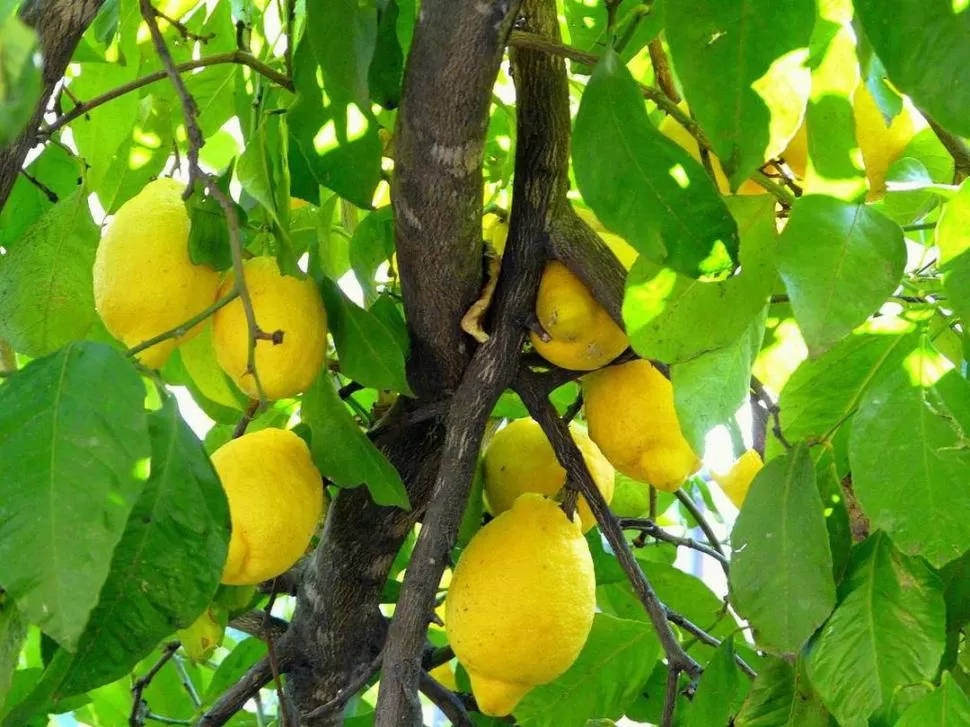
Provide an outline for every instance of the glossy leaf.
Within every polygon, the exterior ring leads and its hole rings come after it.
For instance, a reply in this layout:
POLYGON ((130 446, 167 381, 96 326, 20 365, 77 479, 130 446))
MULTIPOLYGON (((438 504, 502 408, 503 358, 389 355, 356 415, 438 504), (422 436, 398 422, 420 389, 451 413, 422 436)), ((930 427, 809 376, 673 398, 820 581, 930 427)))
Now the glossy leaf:
POLYGON ((781 154, 801 123, 809 93, 810 71, 804 64, 815 19, 815 3, 811 0, 796 0, 780 3, 769 0, 747 0, 743 2, 726 2, 722 0, 676 0, 666 5, 666 34, 672 58, 692 111, 707 134, 731 184, 735 189, 766 161, 781 154))
POLYGON ((776 237, 772 200, 768 196, 733 197, 728 201, 741 231, 741 273, 722 281, 701 282, 679 274, 669 268, 661 268, 641 254, 628 275, 623 306, 624 324, 633 348, 642 356, 673 364, 689 361, 703 354, 730 346, 741 336, 764 307, 775 283, 774 249, 776 237))
POLYGON ((689 727, 705 727, 709 725, 731 724, 731 720, 750 685, 748 678, 741 673, 735 661, 735 650, 732 636, 722 642, 705 668, 688 712, 686 723, 689 727))
POLYGON ((889 78, 897 88, 910 96, 944 127, 961 136, 970 136, 970 45, 966 42, 970 34, 970 16, 964 3, 951 0, 854 0, 854 5, 867 37, 888 72, 889 78))
POLYGON ((0 337, 4 338, 18 351, 36 358, 47 355, 70 342, 85 337, 96 317, 92 285, 92 268, 100 234, 89 213, 86 195, 79 190, 50 209, 26 232, 24 238, 6 254, 0 267, 0 337))
POLYGON ((944 207, 935 232, 935 241, 940 254, 939 265, 943 276, 944 286, 953 308, 961 317, 964 322, 970 321, 970 182, 965 180, 957 193, 944 207))
POLYGON ((955 371, 939 372, 940 356, 930 349, 921 349, 865 395, 853 426, 850 451, 855 492, 863 509, 874 527, 884 529, 903 552, 924 557, 937 568, 957 558, 970 547, 970 523, 961 515, 970 505, 970 451, 967 447, 970 430, 970 384, 955 371))
POLYGON ((35 107, 40 98, 43 84, 41 64, 39 60, 39 40, 36 31, 27 25, 16 14, 0 18, 0 148, 14 141, 31 118, 35 107))
POLYGON ((598 613, 594 618, 592 630, 581 653, 567 672, 552 682, 531 690, 515 710, 516 721, 524 727, 583 727, 589 719, 598 717, 619 718, 635 698, 650 675, 659 651, 659 643, 651 625, 641 621, 629 621, 598 613))
POLYGON ((584 92, 575 123, 572 152, 577 183, 584 199, 607 227, 624 238, 649 260, 691 277, 726 269, 737 259, 739 230, 702 166, 674 143, 663 136, 649 121, 642 97, 632 77, 615 53, 607 51, 598 63, 584 92))
MULTIPOLYGON (((51 209, 54 204, 45 193, 23 175, 19 175, 14 183, 7 201, 0 210, 0 244, 10 250, 20 241, 26 230, 37 221, 43 213, 51 209)), ((77 187, 80 181, 80 171, 79 160, 57 145, 50 144, 26 169, 26 173, 40 181, 60 199, 68 197, 77 187)))
POLYGON ((333 102, 342 105, 352 101, 363 106, 368 99, 368 73, 377 38, 377 16, 375 10, 354 0, 330 0, 326 2, 309 2, 307 8, 308 38, 317 61, 323 72, 325 89, 333 102))
POLYGON ((786 456, 770 460, 755 478, 732 532, 733 557, 730 578, 732 601, 740 614, 750 621, 758 645, 774 653, 797 653, 835 606, 835 586, 832 575, 832 556, 813 464, 806 447, 799 444, 786 456))
POLYGON ((810 351, 816 355, 825 351, 863 322, 880 306, 899 284, 906 258, 902 232, 898 225, 870 207, 847 204, 834 198, 814 195, 800 198, 793 207, 789 222, 780 238, 778 268, 789 294, 796 317, 810 351))
POLYGON ((133 366, 121 354, 99 343, 74 343, 47 357, 34 361, 0 387, 0 582, 21 604, 27 618, 68 649, 75 649, 109 571, 113 551, 124 531, 128 516, 145 483, 149 445, 146 420, 143 411, 144 388, 133 366))
POLYGON ((829 727, 829 716, 825 708, 811 690, 798 666, 793 666, 783 659, 772 657, 765 660, 734 723, 735 727, 829 727))
POLYGON ((312 431, 312 453, 315 464, 323 475, 343 487, 352 487, 365 484, 375 502, 382 505, 394 505, 408 509, 409 505, 407 493, 397 471, 359 428, 352 416, 337 395, 328 375, 324 372, 304 395, 301 415, 312 431))
POLYGON ((949 672, 943 672, 940 686, 907 709, 894 727, 970 727, 970 700, 953 678, 949 672))
POLYGON ((896 689, 903 685, 932 678, 943 652, 945 624, 942 585, 930 569, 919 560, 901 554, 883 532, 876 532, 854 550, 849 570, 839 589, 839 603, 811 645, 807 663, 810 680, 822 700, 842 726, 851 727, 867 725, 869 717, 882 707, 887 707, 896 689))

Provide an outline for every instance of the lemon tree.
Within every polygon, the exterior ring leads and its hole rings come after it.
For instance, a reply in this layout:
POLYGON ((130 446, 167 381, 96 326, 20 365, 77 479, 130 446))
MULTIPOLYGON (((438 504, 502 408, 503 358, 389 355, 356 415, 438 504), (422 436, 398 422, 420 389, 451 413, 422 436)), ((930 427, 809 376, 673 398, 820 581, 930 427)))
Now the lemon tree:
POLYGON ((955 0, 73 0, 0 2, 0 727, 185 725, 575 727, 616 724, 698 727, 970 727, 970 65, 970 4, 955 0))

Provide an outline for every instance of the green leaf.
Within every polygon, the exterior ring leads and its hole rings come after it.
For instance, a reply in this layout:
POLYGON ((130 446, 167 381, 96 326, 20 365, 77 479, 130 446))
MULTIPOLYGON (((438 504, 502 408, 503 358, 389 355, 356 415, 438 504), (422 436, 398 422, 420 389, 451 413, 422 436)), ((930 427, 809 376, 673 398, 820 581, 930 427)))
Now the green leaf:
MULTIPOLYGON (((6 203, 0 210, 0 243, 10 251, 21 239, 24 233, 46 211, 52 208, 54 204, 45 193, 23 175, 18 175, 6 203)), ((55 144, 49 144, 39 156, 26 168, 26 172, 46 186, 60 199, 67 197, 76 189, 80 181, 80 161, 63 148, 55 144)))
POLYGON ((939 571, 939 575, 945 586, 945 595, 947 611, 947 628, 949 632, 957 631, 970 621, 970 550, 959 559, 952 561, 939 571))
POLYGON ((970 17, 965 4, 951 0, 854 0, 854 6, 869 41, 877 53, 894 85, 909 96, 941 125, 960 136, 970 136, 970 45, 966 42, 970 34, 970 17))
POLYGON ((860 504, 874 527, 884 529, 903 552, 924 557, 937 568, 957 558, 970 547, 970 524, 963 514, 970 505, 970 447, 970 384, 953 369, 934 381, 941 359, 935 351, 924 349, 913 354, 880 384, 869 390, 864 397, 852 428, 850 450, 854 488, 860 504))
POLYGON ((815 3, 811 0, 794 0, 780 4, 771 0, 747 0, 743 2, 724 2, 720 0, 676 0, 667 4, 665 30, 673 62, 692 111, 707 134, 733 188, 737 189, 764 161, 780 155, 801 123, 809 93, 811 71, 804 65, 815 20, 815 3))
POLYGON ((802 670, 781 658, 769 657, 763 664, 753 685, 734 723, 735 727, 829 727, 829 715, 802 675, 802 670))
POLYGON ((780 395, 779 404, 782 429, 786 437, 793 441, 830 436, 839 425, 854 414, 864 394, 871 386, 897 367, 915 348, 919 340, 917 335, 911 333, 912 327, 899 319, 892 327, 880 329, 874 328, 850 336, 819 357, 803 361, 789 379, 780 395))
POLYGON ((304 395, 301 415, 312 431, 312 453, 315 464, 323 475, 342 487, 354 487, 365 483, 376 504, 410 508, 408 497, 399 473, 358 427, 355 421, 338 396, 327 374, 323 373, 304 395))
POLYGON ((368 84, 368 73, 377 40, 377 14, 372 4, 363 4, 355 0, 329 0, 325 2, 310 2, 307 6, 307 34, 315 57, 323 72, 325 89, 334 102, 341 105, 354 102, 364 107, 369 99, 368 84))
POLYGON ((730 578, 732 601, 738 611, 751 622, 758 645, 774 653, 797 653, 834 607, 836 596, 830 547, 813 463, 805 445, 798 445, 785 456, 770 460, 755 478, 732 532, 733 557, 730 578))
POLYGON ((328 314, 328 325, 336 347, 342 374, 367 387, 412 395, 406 378, 404 354, 394 335, 373 313, 359 307, 347 298, 337 284, 326 278, 319 282, 328 314))
MULTIPOLYGON (((370 208, 373 195, 381 176, 381 144, 377 133, 378 125, 367 104, 348 103, 340 104, 332 100, 325 106, 321 89, 317 82, 317 64, 310 47, 307 33, 297 46, 294 56, 294 84, 298 94, 286 117, 291 141, 288 159, 292 181, 292 194, 315 204, 320 201, 319 186, 325 186, 361 208, 370 208)), ((327 44, 335 36, 343 34, 323 31, 322 38, 327 44)), ((319 3, 323 8, 330 3, 319 3)), ((351 0, 339 0, 343 4, 351 0)))
POLYGON ((530 691, 515 710, 516 721, 524 727, 581 727, 590 719, 600 717, 619 718, 639 693, 649 677, 659 653, 659 642, 651 626, 645 622, 625 620, 599 613, 594 618, 592 629, 580 655, 567 672, 552 682, 530 691))
POLYGON ((368 73, 368 82, 371 98, 376 102, 389 109, 397 108, 400 102, 401 88, 403 74, 404 58, 397 32, 399 9, 398 0, 390 0, 383 9, 378 10, 378 24, 375 46, 368 73))
POLYGON ((99 239, 99 231, 91 219, 85 194, 80 189, 45 213, 25 234, 24 238, 3 257, 0 266, 0 337, 4 338, 18 351, 34 358, 49 354, 73 340, 84 338, 96 317, 92 285, 92 268, 99 239))
POLYGON ((705 669, 687 714, 686 727, 708 727, 712 725, 731 725, 731 718, 736 712, 750 685, 746 677, 741 674, 735 662, 735 653, 733 637, 729 637, 718 647, 705 669))
MULTIPOLYGON (((232 266, 229 228, 226 215, 216 198, 200 190, 188 199, 188 210, 190 219, 189 252, 192 263, 198 265, 208 265, 218 271, 228 270, 232 266)), ((245 216, 229 195, 228 186, 232 171, 231 166, 221 178, 219 186, 232 204, 237 207, 237 214, 241 223, 245 216)))
POLYGON ((671 372, 677 416, 684 436, 695 452, 703 452, 706 435, 717 426, 731 421, 748 397, 752 366, 761 347, 767 310, 767 305, 736 341, 724 348, 700 355, 692 360, 672 366, 671 372))
POLYGON ((852 543, 852 533, 850 520, 846 503, 835 461, 830 450, 824 450, 822 456, 815 464, 817 483, 823 505, 823 509, 833 563, 833 572, 836 583, 840 581, 848 565, 852 543))
POLYGON ((801 197, 793 206, 790 220, 780 238, 778 268, 791 300, 795 315, 812 355, 821 354, 873 314, 900 283, 906 259, 906 252, 902 231, 896 223, 869 207, 844 203, 837 199, 820 195, 801 197))
POLYGON ((945 616, 942 586, 939 580, 923 562, 899 553, 885 533, 876 532, 855 548, 849 570, 839 589, 839 604, 811 644, 807 663, 810 680, 822 700, 843 727, 864 727, 880 707, 888 707, 895 690, 901 686, 931 678, 936 670, 944 649, 945 616))
MULTIPOLYGON (((622 40, 616 45, 621 58, 626 64, 648 43, 660 33, 664 26, 663 0, 658 0, 648 7, 639 0, 620 0, 615 10, 617 37, 622 40)), ((583 0, 565 0, 563 6, 570 46, 593 52, 598 56, 610 43, 610 36, 607 31, 607 14, 601 5, 588 3, 583 0)), ((587 75, 592 72, 592 66, 573 60, 570 69, 572 73, 587 75)))
POLYGON ((281 146, 287 136, 281 130, 281 115, 266 116, 253 134, 243 153, 239 158, 236 168, 236 174, 243 189, 263 207, 276 225, 283 225, 280 217, 282 196, 287 188, 287 169, 282 166, 284 158, 281 146))
POLYGON ((190 626, 215 595, 222 573, 229 541, 229 514, 225 493, 198 439, 180 417, 174 399, 167 399, 162 408, 149 416, 152 453, 151 475, 132 511, 125 532, 114 553, 110 573, 68 669, 54 691, 54 700, 81 693, 124 676, 163 639, 178 629, 190 626))
POLYGON ((908 708, 894 727, 970 727, 970 700, 948 672, 944 672, 939 687, 908 708))
POLYGON ((728 203, 737 220, 742 236, 741 258, 742 268, 740 273, 726 280, 715 282, 701 282, 679 274, 669 268, 661 268, 641 255, 634 264, 627 278, 623 309, 624 324, 633 347, 640 356, 674 364, 689 361, 703 354, 732 345, 746 330, 764 307, 775 283, 774 250, 777 237, 772 197, 761 195, 729 198, 728 203))
POLYGON ((41 96, 43 84, 41 64, 39 60, 39 40, 35 31, 14 15, 0 19, 0 147, 7 145, 17 137, 33 115, 34 109, 41 96))
POLYGON ((939 267, 943 275, 944 286, 951 306, 960 315, 965 327, 970 324, 970 180, 964 180, 956 194, 944 207, 935 231, 935 241, 939 251, 939 267))
POLYGON ((15 601, 0 591, 0 715, 2 715, 5 701, 14 673, 17 668, 20 654, 27 632, 27 625, 15 601))
POLYGON ((368 305, 377 298, 377 291, 374 282, 374 276, 379 266, 390 258, 394 250, 394 234, 393 211, 392 206, 386 206, 367 215, 355 229, 350 243, 349 258, 356 277, 364 292, 368 305))
POLYGON ((700 163, 658 131, 648 119, 642 96, 630 73, 611 49, 601 57, 584 92, 576 118, 572 144, 573 163, 579 191, 604 225, 624 238, 648 259, 692 278, 730 268, 738 253, 738 229, 711 180, 700 163))
POLYGON ((75 648, 108 574, 112 554, 124 531, 127 518, 144 485, 149 444, 146 420, 143 410, 144 388, 132 364, 121 354, 104 345, 86 342, 70 344, 51 356, 35 360, 0 387, 0 582, 20 603, 27 617, 66 648, 75 648))
POLYGON ((256 638, 246 638, 237 644, 232 650, 221 662, 206 690, 203 700, 204 704, 208 705, 214 702, 227 689, 238 681, 257 661, 265 656, 267 652, 266 643, 256 638))

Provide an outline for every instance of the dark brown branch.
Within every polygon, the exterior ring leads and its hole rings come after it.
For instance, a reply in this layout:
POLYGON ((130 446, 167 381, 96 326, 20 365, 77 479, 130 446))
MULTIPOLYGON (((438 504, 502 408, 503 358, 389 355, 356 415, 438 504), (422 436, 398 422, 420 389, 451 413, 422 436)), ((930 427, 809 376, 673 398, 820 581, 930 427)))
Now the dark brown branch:
POLYGON ((783 434, 780 421, 780 409, 760 381, 756 377, 752 376, 750 382, 750 389, 771 417, 773 424, 772 431, 775 436, 786 449, 791 449, 791 445, 783 434))
MULTIPOLYGON (((721 641, 694 624, 688 619, 680 614, 667 608, 667 620, 683 629, 703 643, 714 648, 721 646, 721 641)), ((757 676, 756 672, 741 656, 736 654, 735 661, 739 668, 748 676, 753 679, 757 676)))
POLYGON ((637 530, 655 539, 675 545, 689 548, 702 553, 718 561, 725 573, 729 573, 729 561, 724 554, 691 538, 676 536, 662 529, 651 520, 640 518, 620 518, 620 526, 624 529, 637 530))
MULTIPOLYGON (((510 231, 495 300, 495 327, 489 339, 476 351, 455 394, 446 424, 443 458, 425 520, 413 553, 389 631, 375 723, 376 727, 421 725, 421 710, 417 695, 421 672, 421 654, 437 588, 464 511, 486 423, 496 400, 517 373, 519 355, 525 336, 524 324, 533 310, 545 252, 540 242, 549 238, 548 222, 561 207, 567 205, 569 119, 568 92, 564 61, 539 52, 516 50, 510 56, 518 98, 516 165, 510 231)), ((532 29, 557 39, 559 31, 553 0, 525 0, 524 21, 532 29)))
POLYGON ((664 704, 661 723, 662 727, 672 727, 677 698, 680 672, 674 668, 670 668, 667 675, 664 704))
POLYGON ((351 698, 365 686, 381 667, 383 653, 380 653, 365 669, 343 689, 330 700, 303 716, 303 720, 307 721, 330 716, 340 711, 347 702, 351 698))
POLYGON ((474 727, 474 724, 468 714, 463 703, 455 694, 435 680, 426 672, 422 671, 419 683, 419 689, 430 701, 436 705, 455 727, 474 727))
POLYGON ((241 437, 246 431, 249 424, 256 415, 259 409, 260 403, 258 400, 251 400, 244 413, 234 428, 232 435, 233 439, 241 437))
POLYGON ((129 727, 140 727, 144 724, 144 720, 147 712, 147 705, 143 698, 144 691, 150 684, 158 673, 172 658, 180 646, 180 642, 174 641, 167 644, 163 649, 160 657, 147 673, 136 681, 132 688, 132 708, 129 718, 129 727))
POLYGON ((251 668, 247 673, 228 690, 208 709, 199 722, 199 727, 219 727, 227 722, 244 707, 246 703, 273 680, 273 676, 269 658, 265 656, 251 668))
POLYGON ((264 611, 255 609, 232 619, 229 625, 233 628, 263 640, 271 639, 278 640, 284 636, 288 629, 288 623, 284 620, 275 617, 264 611))
POLYGON ((955 183, 959 183, 970 175, 970 145, 962 138, 948 131, 922 109, 920 111, 935 134, 954 160, 955 183))
POLYGON ((660 37, 656 37, 649 43, 648 50, 657 84, 669 99, 676 104, 680 103, 681 98, 676 86, 670 66, 660 37))
MULTIPOLYGON (((223 64, 240 64, 248 67, 289 91, 293 91, 292 80, 249 54, 240 50, 214 55, 182 63, 175 66, 176 71, 181 74, 197 69, 223 64)), ((107 102, 143 87, 165 79, 168 74, 166 70, 160 70, 136 79, 76 106, 43 129, 43 133, 48 136, 59 129, 107 102)))
POLYGON ((81 37, 101 7, 103 0, 29 0, 21 6, 20 18, 38 33, 43 61, 43 89, 30 119, 17 137, 10 143, 0 149, 0 210, 6 202, 28 153, 37 141, 37 130, 41 123, 54 89, 61 80, 73 53, 81 37))
POLYGON ((283 690, 280 667, 276 647, 276 641, 269 627, 272 617, 271 613, 278 594, 278 582, 274 577, 260 630, 266 643, 271 672, 276 689, 279 707, 278 712, 281 727, 289 727, 289 712, 286 697, 283 690))
POLYGON ((704 533, 711 547, 723 557, 725 555, 723 549, 710 524, 691 497, 681 488, 674 493, 679 502, 684 506, 704 533))
POLYGON ((693 678, 698 677, 702 669, 682 648, 667 621, 667 610, 636 561, 618 520, 594 483, 581 453, 569 434, 567 425, 557 414, 551 402, 539 393, 527 375, 520 375, 514 387, 534 419, 538 421, 553 447, 561 465, 566 469, 568 477, 575 480, 595 517, 602 533, 607 539, 637 596, 643 604, 654 627, 671 668, 686 672, 693 678))

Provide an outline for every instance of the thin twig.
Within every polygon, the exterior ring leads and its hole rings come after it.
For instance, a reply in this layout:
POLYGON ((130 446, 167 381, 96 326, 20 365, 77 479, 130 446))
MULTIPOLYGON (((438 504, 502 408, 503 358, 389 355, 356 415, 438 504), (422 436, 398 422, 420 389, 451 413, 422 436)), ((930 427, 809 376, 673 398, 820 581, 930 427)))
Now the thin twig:
POLYGON ((725 573, 729 573, 729 560, 724 554, 691 538, 678 536, 669 533, 658 526, 652 520, 640 518, 620 518, 620 524, 623 529, 637 530, 650 536, 657 540, 692 549, 702 553, 718 561, 725 573))
POLYGON ((436 705, 455 727, 475 727, 461 700, 452 692, 429 675, 426 671, 422 671, 419 680, 419 689, 430 701, 436 705))
POLYGON ((196 708, 200 707, 202 703, 201 699, 181 658, 176 655, 172 661, 178 672, 180 680, 186 692, 196 708))
POLYGON ((232 434, 233 439, 239 438, 245 433, 248 426, 259 410, 260 402, 255 400, 251 400, 244 413, 235 427, 232 434))
POLYGON ((563 418, 568 424, 578 415, 583 405, 583 395, 581 389, 575 400, 570 405, 563 414, 563 418))
POLYGON ((265 657, 258 662, 211 706, 199 723, 199 727, 219 727, 227 722, 262 688, 271 682, 273 677, 268 657, 265 657))
POLYGON ((455 656, 453 649, 449 646, 428 649, 422 661, 422 668, 429 672, 438 667, 452 660, 455 656))
POLYGON ((752 376, 750 382, 750 387, 752 391, 762 403, 764 407, 772 417, 773 425, 772 431, 775 436, 786 449, 791 449, 791 445, 787 439, 783 436, 780 420, 780 409, 771 397, 760 380, 752 376))
POLYGON ((671 69, 660 36, 649 42, 648 50, 657 84, 669 99, 675 104, 680 103, 681 99, 676 87, 671 69))
MULTIPOLYGON (((667 617, 668 621, 678 626, 686 631, 703 643, 714 648, 718 648, 721 644, 720 640, 708 633, 685 617, 667 608, 667 617)), ((739 668, 748 676, 753 679, 757 677, 757 672, 739 655, 735 654, 735 661, 739 668)))
POLYGON ((265 610, 261 629, 267 646, 270 667, 276 688, 279 707, 278 711, 281 727, 288 727, 289 723, 286 703, 275 646, 275 641, 269 627, 272 616, 271 611, 278 595, 277 586, 277 581, 274 577, 268 601, 265 610))
POLYGON ((156 8, 154 12, 157 17, 167 22, 177 30, 184 40, 190 40, 197 41, 204 44, 216 37, 216 33, 210 33, 206 35, 197 34, 189 30, 187 26, 180 21, 169 16, 156 8))
POLYGON ((142 727, 144 719, 148 712, 147 705, 143 699, 144 690, 148 687, 157 674, 172 657, 181 645, 177 640, 166 644, 159 659, 144 676, 136 680, 132 688, 132 694, 133 704, 129 719, 129 727, 142 727))
POLYGON ((295 40, 295 26, 296 0, 286 0, 286 33, 287 41, 286 48, 284 52, 284 61, 288 77, 292 79, 294 77, 293 62, 293 47, 295 40))
POLYGON ((953 134, 944 128, 921 107, 920 111, 935 134, 954 160, 954 166, 955 182, 959 183, 970 175, 970 145, 960 137, 953 134))
POLYGON ((42 192, 52 204, 56 204, 59 200, 57 194, 42 182, 24 169, 20 170, 21 175, 42 192))
POLYGON ((138 344, 127 351, 126 355, 133 356, 153 346, 166 340, 180 338, 188 333, 191 329, 211 316, 216 312, 227 305, 238 297, 238 291, 232 290, 225 296, 191 318, 168 330, 138 344))
POLYGON ((303 716, 302 721, 307 722, 331 714, 342 708, 351 697, 362 689, 379 670, 383 659, 383 650, 377 657, 360 672, 356 678, 351 681, 332 698, 303 716))
POLYGON ((259 609, 253 609, 232 619, 229 624, 233 628, 265 641, 271 639, 276 640, 282 638, 287 631, 289 626, 288 622, 259 609))
POLYGON ((192 725, 191 720, 178 719, 156 714, 148 711, 144 716, 145 720, 157 722, 162 724, 177 725, 192 725))
MULTIPOLYGON (((175 66, 175 70, 181 74, 197 69, 224 64, 236 64, 246 66, 280 86, 292 92, 294 88, 290 78, 280 73, 245 51, 234 51, 214 55, 182 63, 175 66)), ((166 79, 168 70, 160 70, 136 79, 106 92, 86 102, 77 105, 64 115, 60 116, 42 130, 47 137, 61 128, 94 109, 112 100, 148 85, 166 79)))
POLYGON ((688 511, 704 533, 711 547, 723 557, 726 557, 724 551, 711 526, 690 496, 681 489, 674 492, 675 496, 688 511))
POLYGON ((664 727, 672 727, 677 698, 680 670, 670 666, 668 673, 666 682, 665 697, 661 725, 664 727))

